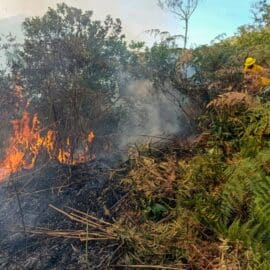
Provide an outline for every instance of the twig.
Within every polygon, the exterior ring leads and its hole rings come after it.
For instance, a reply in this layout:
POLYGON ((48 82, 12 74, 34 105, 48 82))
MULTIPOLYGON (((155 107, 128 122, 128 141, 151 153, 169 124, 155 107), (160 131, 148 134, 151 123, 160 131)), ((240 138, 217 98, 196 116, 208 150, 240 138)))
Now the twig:
POLYGON ((23 210, 22 208, 20 199, 19 194, 17 188, 17 184, 18 183, 14 182, 14 189, 16 196, 19 208, 19 210, 21 218, 24 234, 25 242, 25 257, 27 257, 27 236, 25 223, 24 218, 23 210))
POLYGON ((36 234, 52 236, 57 237, 62 237, 66 238, 79 239, 83 242, 83 241, 98 240, 115 240, 115 238, 107 235, 104 235, 100 233, 94 233, 88 232, 88 233, 82 230, 68 231, 51 230, 45 229, 41 229, 37 230, 29 230, 30 233, 36 234))
POLYGON ((111 265, 111 267, 121 267, 125 268, 129 269, 127 268, 142 269, 160 269, 175 270, 179 270, 182 268, 168 267, 156 265, 111 265))
POLYGON ((70 208, 72 207, 66 207, 69 209, 80 214, 85 216, 86 217, 90 218, 104 224, 105 225, 112 226, 112 224, 103 220, 88 214, 89 213, 85 213, 76 209, 70 208))
MULTIPOLYGON (((49 207, 50 207, 66 216, 72 220, 76 221, 82 224, 87 225, 87 224, 92 227, 105 233, 109 235, 109 234, 108 230, 105 229, 101 226, 104 226, 104 224, 99 224, 90 220, 90 219, 85 218, 73 213, 68 213, 63 210, 60 209, 50 204, 49 203, 49 207)), ((96 218, 95 218, 98 222, 105 223, 105 222, 100 220, 96 218)), ((90 218, 94 218, 92 216, 88 215, 86 215, 90 218)), ((107 223, 109 226, 113 226, 111 224, 107 223)), ((113 234, 112 236, 114 236, 113 234)))

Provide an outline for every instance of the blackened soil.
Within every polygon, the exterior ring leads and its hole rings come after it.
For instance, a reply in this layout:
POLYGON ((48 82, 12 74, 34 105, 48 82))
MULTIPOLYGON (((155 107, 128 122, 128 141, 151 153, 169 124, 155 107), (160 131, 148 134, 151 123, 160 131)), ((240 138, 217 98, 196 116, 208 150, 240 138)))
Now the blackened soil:
POLYGON ((70 167, 57 164, 47 164, 33 170, 24 172, 19 175, 14 175, 6 181, 0 184, 0 269, 12 270, 17 269, 59 270, 78 269, 106 269, 104 259, 112 253, 116 247, 109 243, 104 242, 100 243, 94 242, 89 243, 87 254, 85 245, 78 240, 35 235, 27 232, 25 237, 23 227, 58 229, 82 229, 81 224, 77 224, 49 207, 49 203, 62 209, 67 206, 90 213, 108 220, 112 218, 105 209, 112 209, 123 194, 117 187, 118 178, 109 176, 113 170, 108 162, 99 160, 87 164, 70 167))

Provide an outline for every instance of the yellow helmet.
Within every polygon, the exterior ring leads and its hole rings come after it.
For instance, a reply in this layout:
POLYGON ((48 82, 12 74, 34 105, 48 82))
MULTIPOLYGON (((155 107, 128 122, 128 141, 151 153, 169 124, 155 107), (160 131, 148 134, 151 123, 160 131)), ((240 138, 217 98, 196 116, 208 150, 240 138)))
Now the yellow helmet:
POLYGON ((248 67, 254 64, 255 64, 256 60, 255 58, 251 57, 247 57, 245 61, 244 66, 248 67))

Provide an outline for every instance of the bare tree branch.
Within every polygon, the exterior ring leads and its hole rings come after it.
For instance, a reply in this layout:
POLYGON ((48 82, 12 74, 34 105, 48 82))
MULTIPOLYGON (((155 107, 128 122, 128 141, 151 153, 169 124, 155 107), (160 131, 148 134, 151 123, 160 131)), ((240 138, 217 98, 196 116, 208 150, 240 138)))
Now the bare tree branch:
POLYGON ((178 17, 182 22, 183 20, 185 25, 184 27, 185 31, 184 38, 184 44, 183 48, 186 49, 187 45, 188 34, 188 30, 189 22, 190 18, 196 9, 200 0, 158 0, 158 6, 163 9, 168 11, 178 16, 178 17))

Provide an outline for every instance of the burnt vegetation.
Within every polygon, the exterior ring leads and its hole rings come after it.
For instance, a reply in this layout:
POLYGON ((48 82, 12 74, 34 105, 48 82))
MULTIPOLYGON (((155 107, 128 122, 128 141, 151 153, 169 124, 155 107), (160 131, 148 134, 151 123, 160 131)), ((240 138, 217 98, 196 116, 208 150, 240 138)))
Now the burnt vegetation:
MULTIPOLYGON (((49 8, 44 16, 28 18, 23 22, 24 42, 20 44, 10 36, 0 44, 7 57, 7 68, 0 73, 0 269, 217 269, 270 269, 270 195, 270 107, 269 96, 247 94, 241 67, 246 56, 252 55, 261 63, 270 66, 269 5, 263 0, 253 6, 254 24, 240 27, 235 35, 228 38, 218 37, 212 44, 186 49, 188 23, 187 21, 184 48, 179 48, 176 38, 161 32, 161 41, 148 48, 143 42, 127 42, 122 32, 121 21, 108 16, 103 22, 93 20, 92 11, 86 11, 60 4, 54 9, 49 8)), ((184 1, 158 1, 164 9, 185 11, 184 1)), ((187 1, 191 6, 192 15, 199 1, 187 1)))

